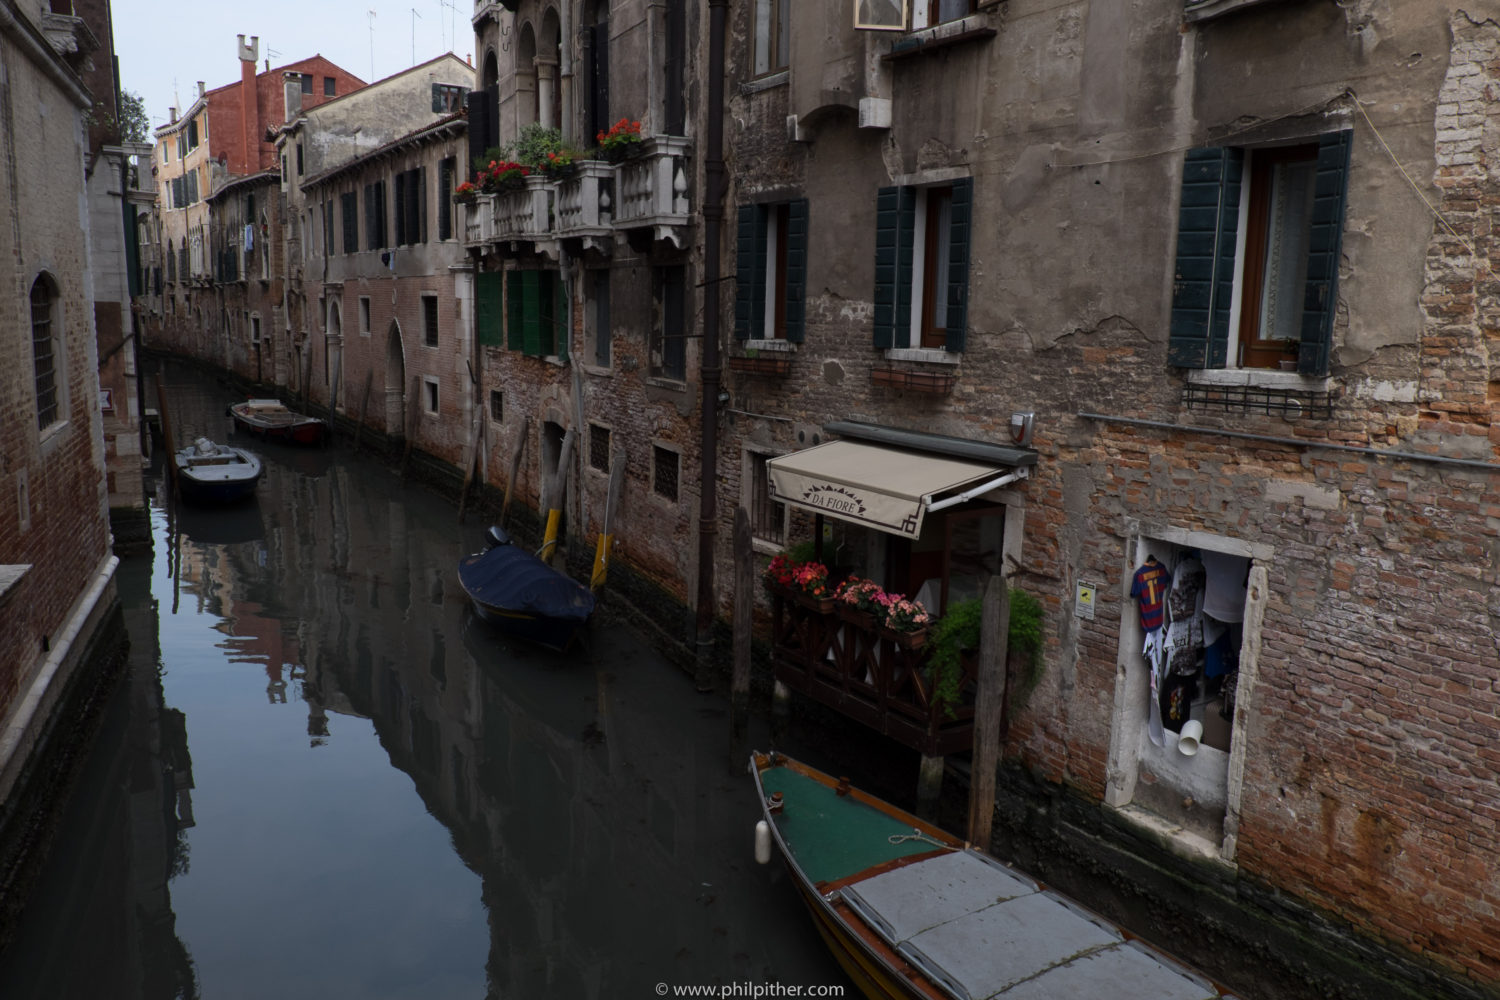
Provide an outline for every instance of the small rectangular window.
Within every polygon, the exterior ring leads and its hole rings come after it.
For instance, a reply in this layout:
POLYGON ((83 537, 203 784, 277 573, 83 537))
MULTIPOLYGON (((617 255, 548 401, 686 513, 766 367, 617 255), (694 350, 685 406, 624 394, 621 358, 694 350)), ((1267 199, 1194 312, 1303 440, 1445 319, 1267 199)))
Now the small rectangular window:
POLYGON ((657 310, 652 358, 653 375, 680 380, 686 377, 686 268, 682 264, 657 268, 656 283, 657 310))
POLYGON ((295 149, 296 159, 296 172, 298 176, 304 175, 304 148, 302 143, 298 142, 295 149))
POLYGON ((653 446, 653 493, 675 503, 679 495, 679 456, 677 452, 660 446, 653 446))
POLYGON ((332 77, 324 77, 324 82, 323 92, 325 97, 331 97, 336 96, 336 78, 332 77))
POLYGON ((503 421, 503 392, 499 390, 491 390, 489 396, 490 415, 492 421, 498 424, 503 421))
POLYGON ((437 415, 439 410, 439 388, 437 380, 433 378, 425 378, 424 383, 424 391, 426 411, 429 415, 437 415))
POLYGON ((424 342, 426 346, 434 347, 438 346, 438 329, 439 317, 438 300, 436 296, 423 296, 421 300, 422 304, 422 319, 424 342))
POLYGON ((311 74, 300 74, 300 84, 301 92, 305 95, 309 95, 313 93, 314 76, 311 74))
POLYGON ((754 75, 761 76, 787 68, 789 61, 790 21, 789 10, 790 0, 755 0, 754 43, 754 75))
POLYGON ((457 162, 455 157, 447 157, 440 162, 439 172, 438 237, 441 241, 453 238, 453 230, 452 217, 453 213, 452 196, 456 184, 457 162))
POLYGON ((786 506, 773 498, 768 466, 769 455, 762 454, 751 454, 751 484, 750 509, 752 532, 755 537, 777 545, 785 544, 786 506))
POLYGON ((610 439, 611 433, 608 428, 597 424, 590 424, 589 453, 589 459, 590 467, 601 472, 609 471, 610 453, 610 439))
POLYGON ((358 197, 355 191, 341 193, 340 199, 343 231, 342 253, 349 254, 358 252, 358 197))
POLYGON ((365 295, 358 298, 358 320, 360 336, 367 337, 371 335, 371 299, 365 295))
POLYGON ((612 334, 610 304, 610 271, 606 268, 590 272, 591 307, 589 317, 591 321, 591 334, 594 345, 594 362, 601 367, 608 367, 611 363, 611 344, 612 334))

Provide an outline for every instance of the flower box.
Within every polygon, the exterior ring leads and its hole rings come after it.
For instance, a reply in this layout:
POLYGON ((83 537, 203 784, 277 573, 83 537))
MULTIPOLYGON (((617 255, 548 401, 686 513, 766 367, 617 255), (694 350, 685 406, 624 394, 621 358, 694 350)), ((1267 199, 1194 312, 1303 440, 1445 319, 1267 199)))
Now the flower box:
POLYGON ((879 629, 881 635, 895 643, 898 647, 908 650, 919 649, 925 644, 928 632, 927 627, 914 631, 901 631, 889 628, 881 625, 879 629))

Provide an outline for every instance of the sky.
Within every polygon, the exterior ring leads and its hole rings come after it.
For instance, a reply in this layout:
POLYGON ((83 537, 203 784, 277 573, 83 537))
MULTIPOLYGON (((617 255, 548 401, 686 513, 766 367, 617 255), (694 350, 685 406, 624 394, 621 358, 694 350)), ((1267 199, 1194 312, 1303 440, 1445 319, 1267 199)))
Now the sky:
POLYGON ((269 57, 272 69, 319 54, 369 83, 451 51, 465 59, 473 53, 472 0, 253 0, 249 3, 168 4, 155 0, 112 0, 113 31, 122 89, 140 94, 153 129, 167 123, 170 107, 186 108, 196 97, 196 81, 203 80, 209 90, 240 81, 236 35, 260 36, 257 72, 264 72, 269 57))

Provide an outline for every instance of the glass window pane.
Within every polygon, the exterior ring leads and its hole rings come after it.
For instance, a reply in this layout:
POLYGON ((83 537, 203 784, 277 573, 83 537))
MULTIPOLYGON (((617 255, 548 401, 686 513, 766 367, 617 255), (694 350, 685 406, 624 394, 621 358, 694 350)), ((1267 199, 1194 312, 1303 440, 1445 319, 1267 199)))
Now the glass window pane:
POLYGON ((1267 340, 1300 339, 1304 289, 1306 279, 1316 168, 1315 161, 1280 163, 1273 168, 1270 213, 1267 238, 1265 282, 1262 291, 1260 337, 1267 340))

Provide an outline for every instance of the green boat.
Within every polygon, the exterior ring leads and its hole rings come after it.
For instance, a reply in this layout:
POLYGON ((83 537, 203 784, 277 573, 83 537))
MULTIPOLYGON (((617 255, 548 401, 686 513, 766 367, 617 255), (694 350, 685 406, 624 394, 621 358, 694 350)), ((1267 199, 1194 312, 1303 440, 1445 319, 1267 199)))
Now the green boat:
POLYGON ((821 936, 859 989, 872 1000, 1051 1000, 1074 997, 1104 1000, 1221 1000, 1231 995, 1197 973, 1074 902, 918 818, 784 755, 755 753, 750 760, 765 817, 757 827, 757 860, 768 861, 773 842, 792 872, 821 936))

